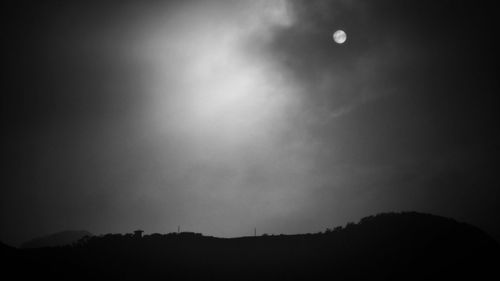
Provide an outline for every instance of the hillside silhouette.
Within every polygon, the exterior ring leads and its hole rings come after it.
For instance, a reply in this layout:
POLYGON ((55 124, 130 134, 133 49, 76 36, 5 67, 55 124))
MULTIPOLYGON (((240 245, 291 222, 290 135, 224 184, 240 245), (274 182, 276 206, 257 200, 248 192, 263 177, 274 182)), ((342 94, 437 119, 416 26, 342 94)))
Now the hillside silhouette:
POLYGON ((36 238, 26 242, 21 245, 21 248, 38 248, 47 247, 64 246, 69 245, 76 242, 82 238, 86 236, 92 236, 91 232, 85 231, 63 231, 52 234, 36 238))
POLYGON ((0 243, 0 253, 4 254, 5 253, 10 251, 14 251, 14 248, 5 244, 1 242, 0 243))
POLYGON ((349 223, 343 227, 336 227, 320 233, 295 235, 265 235, 256 237, 222 238, 211 237, 189 232, 164 234, 154 234, 142 236, 140 231, 133 234, 109 234, 82 238, 78 243, 71 246, 34 249, 19 249, 10 254, 10 268, 20 277, 30 277, 72 280, 95 279, 130 280, 326 280, 417 280, 463 278, 478 279, 494 279, 499 276, 500 247, 498 243, 476 227, 450 219, 432 215, 408 212, 404 213, 387 213, 363 218, 357 223, 349 223))

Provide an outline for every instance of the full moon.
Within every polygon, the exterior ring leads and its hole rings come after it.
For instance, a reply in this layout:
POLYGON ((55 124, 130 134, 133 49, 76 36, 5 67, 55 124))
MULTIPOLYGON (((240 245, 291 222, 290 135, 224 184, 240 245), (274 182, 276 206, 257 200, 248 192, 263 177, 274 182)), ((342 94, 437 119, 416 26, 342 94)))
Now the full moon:
POLYGON ((333 37, 334 41, 339 44, 343 44, 346 41, 347 37, 346 33, 342 30, 338 30, 334 32, 333 37))

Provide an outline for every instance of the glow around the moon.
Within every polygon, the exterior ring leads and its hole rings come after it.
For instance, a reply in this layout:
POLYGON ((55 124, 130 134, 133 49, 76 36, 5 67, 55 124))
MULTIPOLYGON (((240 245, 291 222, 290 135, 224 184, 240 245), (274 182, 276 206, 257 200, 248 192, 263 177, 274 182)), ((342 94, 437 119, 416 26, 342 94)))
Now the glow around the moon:
POLYGON ((347 37, 346 33, 342 30, 336 30, 338 31, 334 32, 333 37, 334 41, 339 44, 343 44, 346 41, 347 37))

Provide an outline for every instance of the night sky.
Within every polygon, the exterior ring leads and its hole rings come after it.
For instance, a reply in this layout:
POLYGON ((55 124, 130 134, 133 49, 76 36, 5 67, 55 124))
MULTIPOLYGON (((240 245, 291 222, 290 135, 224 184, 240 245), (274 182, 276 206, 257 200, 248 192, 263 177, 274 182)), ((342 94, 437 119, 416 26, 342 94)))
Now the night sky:
POLYGON ((149 233, 183 230, 224 237, 253 235, 254 226, 259 233, 282 234, 317 232, 380 212, 412 210, 446 216, 477 225, 500 241, 500 181, 497 162, 500 157, 498 54, 496 9, 481 1, 411 1, 391 0, 369 1, 279 1, 219 1, 18 1, 14 4, 1 4, 2 38, 2 171, 0 197, 0 241, 16 245, 35 236, 71 229, 85 229, 95 234, 133 231, 139 228, 149 233), (340 29, 348 33, 345 44, 335 44, 331 34, 340 29))

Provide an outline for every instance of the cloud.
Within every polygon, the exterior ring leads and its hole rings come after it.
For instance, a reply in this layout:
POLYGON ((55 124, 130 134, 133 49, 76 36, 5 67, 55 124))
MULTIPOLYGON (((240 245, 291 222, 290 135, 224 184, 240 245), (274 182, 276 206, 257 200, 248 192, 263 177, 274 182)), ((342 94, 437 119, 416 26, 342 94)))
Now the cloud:
MULTIPOLYGON (((4 149, 10 164, 2 193, 1 229, 9 229, 9 239, 19 239, 19 233, 51 232, 73 225, 93 232, 128 231, 139 226, 148 231, 169 232, 178 226, 215 235, 233 236, 249 234, 256 225, 263 233, 311 232, 380 211, 420 207, 439 212, 457 195, 475 193, 465 185, 452 189, 456 165, 469 168, 473 175, 462 178, 494 182, 494 153, 499 134, 494 129, 497 115, 495 43, 492 38, 493 18, 482 5, 463 1, 239 1, 87 2, 58 5, 52 3, 20 8, 8 37, 13 49, 5 60, 9 66, 5 118, 8 135, 4 149), (330 36, 339 28, 348 33, 347 44, 336 45, 330 36), (463 34, 476 34, 480 40, 464 40, 463 34), (436 182, 451 182, 441 190, 436 182)), ((486 207, 478 206, 473 217, 493 204, 490 198, 486 207)), ((464 214, 454 204, 451 213, 464 214)), ((476 202, 488 195, 476 195, 476 202)))

